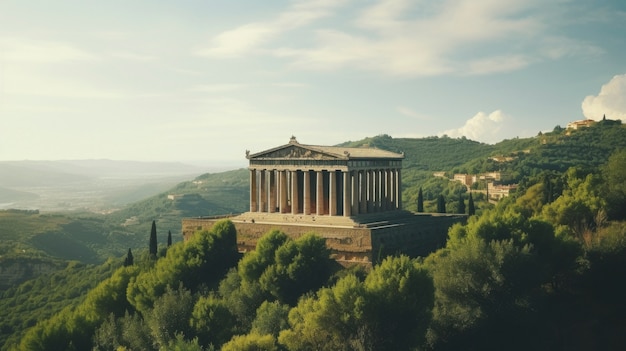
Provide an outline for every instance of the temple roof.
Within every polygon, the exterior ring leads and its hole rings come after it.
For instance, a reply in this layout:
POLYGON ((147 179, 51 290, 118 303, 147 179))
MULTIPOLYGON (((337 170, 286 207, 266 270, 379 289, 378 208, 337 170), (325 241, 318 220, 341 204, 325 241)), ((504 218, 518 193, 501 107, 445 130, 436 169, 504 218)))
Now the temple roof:
POLYGON ((404 158, 404 154, 400 154, 376 148, 361 147, 357 148, 353 147, 327 146, 300 144, 293 136, 288 143, 271 149, 251 154, 247 150, 246 155, 247 159, 305 158, 324 158, 350 160, 351 159, 393 159, 400 160, 404 158))

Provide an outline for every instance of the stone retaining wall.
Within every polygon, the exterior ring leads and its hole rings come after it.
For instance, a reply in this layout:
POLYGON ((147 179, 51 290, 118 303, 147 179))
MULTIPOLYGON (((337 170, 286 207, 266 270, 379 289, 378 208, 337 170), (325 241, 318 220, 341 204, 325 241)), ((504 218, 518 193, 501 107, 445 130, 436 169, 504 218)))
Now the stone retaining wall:
POLYGON ((249 213, 237 216, 214 218, 185 218, 182 222, 183 235, 186 241, 198 230, 210 230, 216 222, 224 218, 229 218, 234 224, 237 230, 237 240, 239 252, 246 252, 254 249, 259 238, 273 229, 281 230, 290 237, 295 239, 305 234, 314 233, 326 239, 327 246, 331 251, 333 258, 343 264, 356 263, 370 265, 388 255, 404 253, 413 257, 418 256, 425 256, 445 245, 448 230, 454 223, 466 221, 466 215, 445 215, 411 214, 385 221, 378 218, 373 222, 356 223, 343 219, 334 225, 330 222, 309 217, 305 218, 292 218, 288 221, 282 222, 272 217, 252 217, 249 213))

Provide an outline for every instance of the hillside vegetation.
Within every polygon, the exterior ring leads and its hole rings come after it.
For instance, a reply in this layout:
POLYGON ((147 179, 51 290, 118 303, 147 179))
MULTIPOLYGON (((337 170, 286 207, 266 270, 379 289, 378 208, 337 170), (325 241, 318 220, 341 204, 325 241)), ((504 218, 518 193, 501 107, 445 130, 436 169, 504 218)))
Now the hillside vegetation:
POLYGON ((256 249, 239 257, 236 247, 236 230, 232 222, 223 219, 209 231, 199 231, 187 242, 174 244, 153 258, 145 256, 115 272, 86 294, 85 299, 27 330, 17 343, 9 344, 8 350, 46 350, 54 347, 69 350, 105 350, 118 349, 149 350, 171 349, 202 350, 497 350, 559 349, 570 350, 621 350, 626 343, 626 306, 623 299, 626 289, 626 233, 626 149, 616 150, 597 168, 572 167, 552 178, 531 176, 523 193, 515 194, 480 215, 471 216, 467 223, 451 226, 446 246, 426 257, 388 256, 368 271, 359 268, 341 269, 331 259, 323 238, 311 233, 294 240, 278 230, 269 231, 258 241, 256 249))
MULTIPOLYGON (((626 129, 621 125, 598 123, 594 127, 573 132, 560 129, 531 138, 506 140, 494 145, 452 138, 399 139, 379 136, 348 144, 352 146, 368 145, 406 154, 403 172, 403 201, 406 209, 415 209, 418 190, 423 189, 427 210, 433 209, 436 196, 443 195, 453 213, 460 196, 467 199, 464 185, 432 176, 433 171, 452 173, 504 172, 506 182, 521 184, 516 194, 494 206, 477 196, 477 215, 465 226, 452 227, 447 247, 422 260, 404 257, 389 258, 369 272, 336 270, 314 235, 302 241, 286 240, 281 233, 269 233, 260 248, 238 260, 234 255, 228 221, 218 230, 198 235, 197 243, 180 244, 180 218, 243 212, 248 206, 248 172, 244 169, 202 176, 109 215, 55 215, 1 211, 2 256, 101 262, 113 256, 119 264, 130 246, 135 254, 136 264, 113 271, 115 264, 85 266, 85 270, 97 269, 110 279, 85 280, 85 286, 76 288, 76 283, 54 284, 62 297, 45 314, 53 317, 26 331, 39 307, 18 310, 17 297, 41 301, 48 292, 44 284, 27 282, 7 290, 2 308, 8 322, 0 326, 1 340, 12 340, 4 349, 43 350, 53 342, 65 349, 111 349, 200 348, 244 349, 244 345, 256 345, 263 349, 418 349, 452 350, 474 345, 476 349, 554 349, 590 349, 609 349, 625 343, 618 332, 625 331, 624 306, 618 297, 625 292, 623 281, 614 278, 626 273, 626 236, 623 221, 626 214, 626 129), (159 224, 160 259, 152 262, 145 253, 152 219, 159 224), (166 250, 164 243, 167 231, 174 233, 174 245, 166 250), (511 156, 508 162, 494 162, 489 156, 511 156), (416 279, 402 283, 391 278, 397 275, 416 279), (536 337, 520 340, 516 330, 536 337), (85 296, 86 287, 102 282, 85 296), (215 257, 226 257, 222 265, 216 265, 215 257), (383 336, 398 335, 392 344, 383 336)), ((76 271, 62 268, 57 281, 73 282, 76 271)))

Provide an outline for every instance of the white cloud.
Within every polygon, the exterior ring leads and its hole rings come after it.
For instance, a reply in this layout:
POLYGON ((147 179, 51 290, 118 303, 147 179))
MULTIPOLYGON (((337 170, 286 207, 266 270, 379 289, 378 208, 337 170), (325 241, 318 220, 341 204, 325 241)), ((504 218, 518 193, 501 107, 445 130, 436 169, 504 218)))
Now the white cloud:
POLYGON ((247 52, 268 41, 278 33, 278 27, 271 23, 252 23, 221 33, 212 39, 212 44, 209 48, 198 50, 197 55, 220 58, 230 58, 244 56, 247 52))
POLYGON ((524 48, 512 53, 468 53, 473 45, 492 43, 501 43, 505 51, 509 49, 508 43, 511 39, 532 37, 539 33, 542 26, 540 21, 526 12, 534 12, 540 7, 537 3, 522 1, 507 2, 506 6, 497 1, 449 1, 439 5, 424 5, 402 0, 384 0, 362 10, 353 23, 358 30, 345 31, 333 30, 319 30, 315 32, 316 47, 302 49, 282 48, 274 51, 277 56, 292 58, 294 67, 313 69, 336 69, 346 67, 377 71, 392 75, 426 76, 450 73, 481 74, 514 70, 524 67, 530 63, 524 48))
POLYGON ((464 136, 469 139, 487 143, 494 143, 503 140, 502 127, 511 119, 500 110, 496 110, 489 114, 482 112, 478 113, 468 120, 467 120, 463 126, 457 129, 453 129, 442 132, 440 135, 447 135, 450 137, 460 137, 464 136))
POLYGON ((600 91, 597 96, 590 95, 585 98, 582 103, 582 108, 583 114, 586 118, 596 120, 601 120, 605 114, 608 119, 615 119, 626 120, 626 74, 614 76, 610 81, 602 86, 600 91))
POLYGON ((103 60, 98 56, 67 42, 51 40, 42 40, 25 37, 6 37, 0 39, 1 87, 3 92, 9 94, 53 97, 60 98, 100 98, 107 99, 124 97, 122 92, 98 87, 96 83, 85 78, 76 72, 81 72, 76 68, 82 65, 102 64, 103 60))
POLYGON ((315 0, 317 1, 301 1, 297 2, 274 18, 273 20, 261 22, 255 22, 243 25, 231 30, 224 31, 213 38, 209 47, 200 49, 196 51, 197 55, 218 58, 229 58, 242 57, 278 36, 286 33, 291 30, 305 26, 321 18, 328 16, 332 14, 332 9, 342 5, 344 1, 315 0))
POLYGON ((558 25, 560 18, 555 18, 549 10, 550 6, 539 0, 449 0, 438 2, 419 2, 407 0, 380 0, 364 8, 360 3, 337 14, 349 20, 309 29, 296 44, 271 45, 280 38, 288 38, 294 29, 303 27, 329 15, 337 6, 332 1, 298 2, 269 21, 248 23, 215 36, 210 47, 198 51, 202 55, 220 58, 239 57, 252 53, 264 55, 269 54, 288 60, 293 68, 310 70, 333 70, 345 68, 373 71, 394 76, 427 76, 447 74, 487 74, 519 70, 531 64, 545 60, 556 60, 568 55, 581 54, 598 54, 598 50, 590 45, 566 37, 551 35, 547 29, 558 25))
POLYGON ((2 86, 3 92, 10 94, 23 95, 55 97, 62 98, 89 98, 108 99, 129 98, 133 97, 126 93, 118 90, 108 89, 100 87, 75 75, 61 74, 50 72, 25 65, 9 65, 4 71, 2 86))
POLYGON ((47 41, 35 40, 24 38, 14 38, 5 38, 0 40, 0 52, 2 52, 1 59, 11 62, 53 63, 58 62, 85 60, 93 60, 98 58, 94 55, 68 43, 55 41, 47 41))
POLYGON ((421 120, 429 120, 430 118, 415 111, 410 108, 403 106, 398 106, 397 108, 396 106, 396 111, 402 115, 416 119, 421 120))
POLYGON ((507 56, 497 56, 476 60, 469 63, 469 67, 468 74, 476 75, 510 71, 520 69, 529 65, 532 59, 524 55, 511 55, 507 56))

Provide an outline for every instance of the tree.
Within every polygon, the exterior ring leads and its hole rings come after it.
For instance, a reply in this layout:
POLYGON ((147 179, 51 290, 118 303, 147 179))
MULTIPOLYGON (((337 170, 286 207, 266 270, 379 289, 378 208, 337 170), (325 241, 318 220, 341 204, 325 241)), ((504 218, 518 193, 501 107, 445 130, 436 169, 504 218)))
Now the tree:
POLYGON ((434 302, 434 286, 428 272, 422 265, 406 256, 394 257, 389 256, 374 268, 363 282, 351 274, 339 279, 333 287, 319 289, 315 296, 307 295, 299 300, 298 305, 289 312, 289 328, 280 332, 278 340, 288 350, 412 350, 424 341, 426 330, 431 318, 431 312, 434 302))
POLYGON ((459 193, 459 200, 458 209, 458 213, 460 213, 464 214, 466 209, 466 208, 462 193, 459 193))
POLYGON ((330 253, 325 243, 325 239, 311 233, 305 235, 293 241, 283 233, 277 230, 273 230, 262 237, 257 243, 256 250, 245 255, 239 262, 239 273, 244 285, 258 282, 262 291, 267 293, 283 303, 294 305, 302 294, 308 291, 315 291, 326 283, 331 273, 332 262, 329 257, 330 253))
POLYGON ((273 351, 278 350, 275 340, 272 335, 262 335, 255 333, 251 333, 251 334, 236 336, 222 347, 222 351, 251 351, 262 350, 273 351))
POLYGON ((256 316, 253 322, 251 331, 260 335, 265 335, 270 334, 277 338, 280 332, 280 331, 288 328, 288 316, 290 309, 289 305, 282 304, 278 301, 268 302, 270 301, 264 301, 256 312, 256 316))
POLYGON ((128 251, 127 255, 124 261, 124 265, 125 267, 132 266, 134 263, 134 258, 130 247, 128 250, 128 251))
POLYGON ((190 322, 191 325, 199 339, 200 343, 205 344, 212 344, 217 347, 228 341, 235 333, 236 319, 227 306, 227 301, 218 297, 214 293, 209 295, 200 297, 193 308, 192 316, 190 322))
POLYGON ((115 317, 115 316, 112 312, 109 316, 95 331, 93 339, 94 339, 94 344, 93 351, 108 350, 115 350, 118 346, 122 344, 122 326, 115 317))
POLYGON ((231 221, 223 220, 218 222, 208 231, 198 231, 185 243, 180 242, 170 247, 168 255, 157 261, 150 269, 143 271, 129 284, 127 293, 129 302, 142 313, 153 307, 154 301, 165 292, 167 286, 175 286, 181 282, 185 288, 189 289, 194 293, 203 286, 210 287, 215 286, 227 271, 236 264, 238 257, 235 226, 231 221))
POLYGON ((154 308, 146 314, 145 318, 154 339, 160 347, 166 347, 171 341, 176 339, 176 334, 181 333, 184 335, 190 335, 191 329, 189 321, 190 321, 194 307, 194 301, 191 292, 183 287, 181 282, 177 290, 174 290, 168 285, 166 292, 154 302, 154 308))
POLYGON ((470 216, 475 215, 475 207, 471 191, 469 195, 468 206, 468 215, 470 216))
POLYGON ((542 207, 542 215, 551 222, 555 224, 565 226, 568 232, 578 238, 587 241, 590 239, 596 229, 604 224, 606 217, 606 200, 599 190, 605 185, 605 181, 597 174, 590 173, 586 175, 586 171, 581 169, 572 167, 565 174, 567 187, 560 196, 551 203, 542 207))
POLYGON ((324 350, 343 351, 365 349, 365 347, 356 347, 363 345, 363 341, 359 336, 359 329, 363 330, 363 334, 369 334, 365 328, 359 328, 363 325, 364 311, 366 301, 364 284, 355 276, 351 274, 342 278, 332 287, 319 289, 315 296, 306 295, 300 299, 297 306, 290 311, 288 316, 290 327, 280 332, 278 340, 280 344, 288 350, 324 350))
POLYGON ((526 245, 521 248, 515 245, 513 240, 489 241, 474 237, 469 237, 464 243, 437 258, 432 274, 436 291, 435 306, 433 310, 433 322, 428 333, 428 341, 433 349, 451 350, 460 349, 511 349, 511 340, 521 343, 519 330, 527 313, 534 308, 532 294, 542 282, 539 275, 532 273, 538 270, 537 262, 531 251, 531 246, 526 245), (472 344, 472 348, 468 348, 467 344, 472 344), (481 345, 481 339, 485 344, 481 345))
POLYGON ((331 273, 331 266, 330 253, 325 243, 325 238, 309 233, 294 241, 290 240, 277 248, 274 254, 275 258, 275 263, 267 267, 259 279, 261 288, 283 303, 294 305, 302 294, 309 291, 315 291, 326 283, 331 273))
POLYGON ((446 213, 446 205, 444 197, 440 194, 437 199, 437 212, 440 213, 446 213))
POLYGON ((156 258, 157 254, 157 237, 156 224, 154 220, 153 219, 151 230, 149 244, 149 253, 152 258, 156 258))
POLYGON ((373 269, 364 281, 365 295, 366 299, 364 310, 365 323, 368 333, 366 345, 373 350, 412 350, 424 342, 427 328, 431 320, 435 291, 432 278, 424 265, 421 264, 416 260, 403 255, 398 257, 388 257, 373 269))
POLYGON ((421 212, 420 213, 424 212, 424 205, 423 200, 424 202, 422 188, 421 186, 419 189, 417 201, 417 212, 421 212))
POLYGON ((171 231, 168 230, 167 245, 167 247, 170 247, 172 244, 172 238, 171 231))
POLYGON ((626 150, 622 150, 611 155, 603 170, 603 174, 606 184, 608 192, 607 196, 609 217, 613 219, 622 219, 626 218, 626 150))

